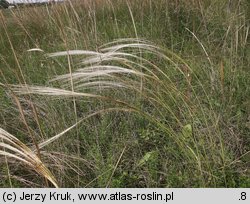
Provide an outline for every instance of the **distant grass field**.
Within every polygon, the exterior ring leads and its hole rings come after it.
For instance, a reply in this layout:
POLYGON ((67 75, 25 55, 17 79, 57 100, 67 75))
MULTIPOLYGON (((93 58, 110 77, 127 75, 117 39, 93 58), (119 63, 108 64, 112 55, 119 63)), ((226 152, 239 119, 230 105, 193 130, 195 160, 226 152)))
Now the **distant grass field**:
POLYGON ((229 1, 225 0, 103 0, 90 1, 79 0, 58 4, 17 8, 9 10, 0 10, 0 187, 171 187, 250 187, 250 48, 249 44, 250 12, 250 5, 248 0, 229 1))

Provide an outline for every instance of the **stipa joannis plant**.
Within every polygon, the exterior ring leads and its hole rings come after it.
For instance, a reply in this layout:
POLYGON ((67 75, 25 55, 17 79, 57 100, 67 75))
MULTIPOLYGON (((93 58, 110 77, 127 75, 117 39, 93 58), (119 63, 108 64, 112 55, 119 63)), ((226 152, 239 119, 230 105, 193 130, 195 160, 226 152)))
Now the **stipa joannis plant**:
POLYGON ((16 160, 28 166, 44 177, 48 180, 56 187, 58 187, 57 181, 56 180, 53 175, 37 155, 36 152, 27 146, 14 136, 9 133, 1 128, 0 129, 0 155, 7 157, 5 158, 9 158, 12 160, 16 160))
MULTIPOLYGON (((38 95, 72 99, 73 100, 82 101, 92 99, 93 103, 97 101, 102 103, 102 109, 85 116, 87 118, 100 113, 115 110, 133 112, 142 116, 151 123, 160 134, 178 147, 177 152, 181 152, 187 163, 192 163, 193 168, 198 170, 203 181, 206 177, 210 177, 214 178, 212 170, 214 165, 218 165, 219 168, 226 164, 224 144, 218 127, 214 126, 215 116, 207 95, 202 83, 184 60, 174 53, 156 46, 147 41, 135 39, 121 39, 101 46, 98 51, 70 50, 49 54, 46 56, 55 58, 64 57, 70 58, 78 68, 71 73, 57 76, 49 81, 50 86, 14 85, 10 85, 6 86, 18 95, 38 95), (197 94, 205 96, 208 100, 205 104, 197 94), (195 84, 191 85, 193 77, 195 84)), ((84 118, 73 125, 61 133, 40 144, 40 148, 51 143, 82 122, 84 118)))

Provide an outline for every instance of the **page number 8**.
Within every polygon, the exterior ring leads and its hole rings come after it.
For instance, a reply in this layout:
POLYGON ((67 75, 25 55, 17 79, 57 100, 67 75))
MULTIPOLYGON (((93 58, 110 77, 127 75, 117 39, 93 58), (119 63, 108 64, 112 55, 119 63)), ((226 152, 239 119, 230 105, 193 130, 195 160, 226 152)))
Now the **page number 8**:
POLYGON ((246 192, 241 192, 241 195, 239 200, 246 200, 246 192))

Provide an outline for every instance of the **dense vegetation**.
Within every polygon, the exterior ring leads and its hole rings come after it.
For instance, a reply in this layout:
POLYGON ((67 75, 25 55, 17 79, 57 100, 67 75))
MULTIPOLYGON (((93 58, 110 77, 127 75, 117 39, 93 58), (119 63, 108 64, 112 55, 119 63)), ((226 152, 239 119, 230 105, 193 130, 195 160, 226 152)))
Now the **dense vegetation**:
POLYGON ((9 3, 5 0, 0 0, 0 9, 3 8, 8 8, 9 7, 9 3))
POLYGON ((18 8, 10 10, 0 10, 0 187, 44 187, 48 186, 71 187, 250 187, 250 73, 249 69, 250 55, 249 43, 250 11, 250 3, 246 0, 178 0, 102 0, 90 1, 78 0, 56 5, 18 8))

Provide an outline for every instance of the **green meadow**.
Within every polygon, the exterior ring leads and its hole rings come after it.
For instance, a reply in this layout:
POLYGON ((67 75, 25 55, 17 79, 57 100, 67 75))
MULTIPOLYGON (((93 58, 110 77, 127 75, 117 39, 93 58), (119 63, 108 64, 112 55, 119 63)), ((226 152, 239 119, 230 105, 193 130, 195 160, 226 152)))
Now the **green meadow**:
POLYGON ((16 8, 0 10, 0 187, 105 187, 122 188, 138 187, 142 188, 191 187, 250 187, 250 38, 250 4, 247 0, 79 0, 55 4, 34 6, 20 6, 16 8))

